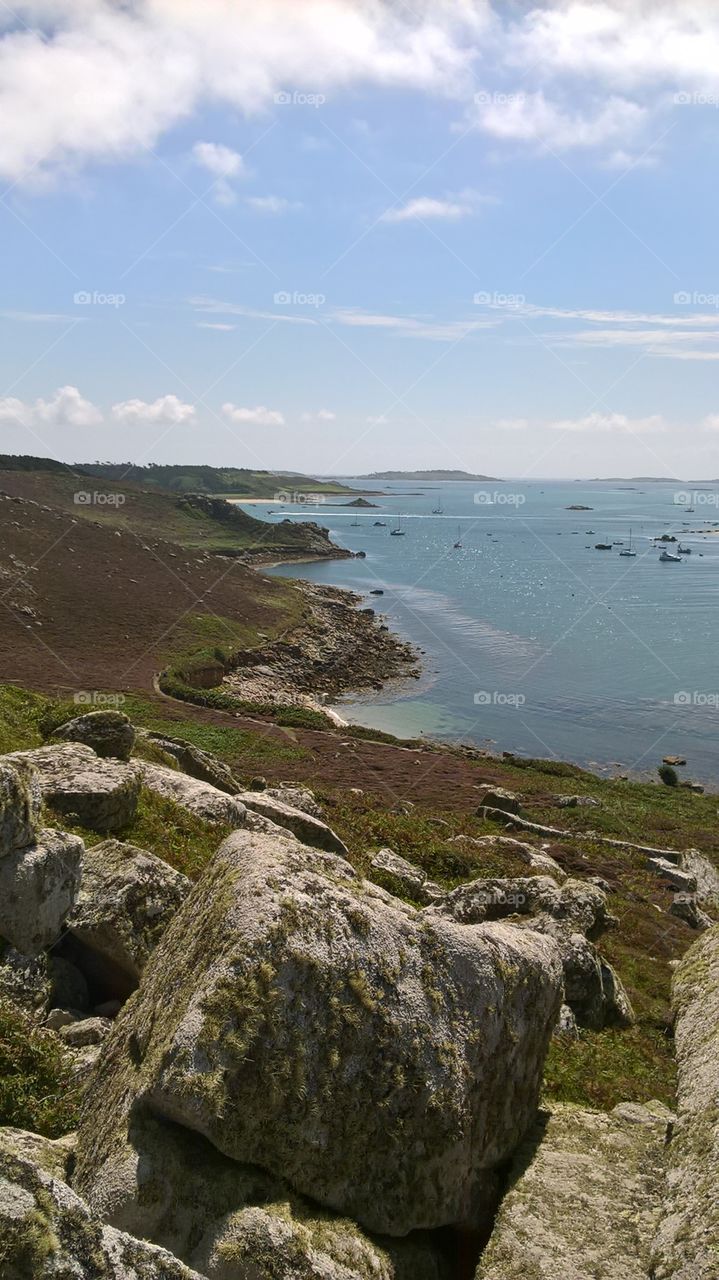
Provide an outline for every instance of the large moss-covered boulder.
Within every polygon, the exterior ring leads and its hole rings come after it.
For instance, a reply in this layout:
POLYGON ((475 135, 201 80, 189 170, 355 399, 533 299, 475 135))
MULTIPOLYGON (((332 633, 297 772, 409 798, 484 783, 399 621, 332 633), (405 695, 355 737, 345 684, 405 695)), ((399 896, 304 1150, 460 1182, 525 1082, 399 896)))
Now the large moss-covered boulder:
POLYGON ((57 940, 64 921, 74 904, 80 886, 81 864, 84 847, 82 840, 75 835, 50 829, 40 831, 36 842, 0 857, 0 935, 21 953, 31 957, 57 940))
POLYGON ((114 757, 125 761, 129 759, 135 740, 135 729, 128 717, 114 708, 89 712, 66 722, 55 731, 54 736, 65 741, 84 743, 94 750, 100 758, 114 757))
POLYGON ((579 1025, 597 1030, 607 1026, 629 1026, 635 1021, 631 1003, 618 975, 598 951, 593 940, 618 922, 609 914, 605 892, 592 882, 568 879, 560 886, 548 875, 518 877, 486 877, 462 884, 427 909, 427 916, 450 918, 464 924, 493 920, 508 919, 554 939, 559 949, 564 969, 565 1001, 579 1025))
POLYGON ((714 1280, 719 1274, 719 924, 706 932, 686 953, 673 978, 673 1004, 675 1015, 675 1040, 678 1068, 678 1119, 669 1149, 669 1172, 665 1205, 653 1255, 653 1275, 658 1280, 714 1280))
POLYGON ((115 839, 110 839, 85 850, 82 883, 77 903, 68 921, 69 934, 79 947, 82 967, 98 987, 113 991, 122 998, 134 990, 150 955, 172 917, 190 890, 189 880, 153 854, 115 839))
POLYGON ((78 1183, 89 1195, 126 1142, 117 1121, 131 1103, 201 1133, 223 1154, 286 1178, 296 1191, 355 1219, 370 1230, 402 1236, 414 1228, 477 1220, 494 1191, 496 1170, 510 1155, 533 1121, 546 1048, 561 1000, 561 963, 553 941, 502 923, 474 927, 425 916, 357 876, 347 861, 300 845, 295 839, 237 831, 225 841, 151 956, 140 988, 114 1026, 87 1097, 78 1145, 78 1183))
POLYGON ((404 1240, 371 1236, 350 1220, 320 1209, 292 1191, 285 1182, 253 1166, 240 1164, 222 1154, 197 1133, 163 1120, 142 1108, 133 1108, 127 1117, 126 1140, 88 1192, 92 1208, 103 1220, 131 1234, 154 1241, 213 1280, 239 1280, 250 1274, 264 1280, 284 1280, 288 1275, 329 1280, 449 1280, 448 1267, 438 1244, 424 1234, 404 1240))
POLYGON ((4 1280, 111 1280, 204 1280, 200 1274, 189 1269, 166 1251, 107 1226, 91 1214, 86 1204, 59 1176, 59 1169, 47 1156, 46 1149, 27 1140, 19 1144, 16 1130, 0 1131, 0 1273, 4 1280))
POLYGON ((129 824, 135 816, 140 787, 140 779, 135 765, 112 759, 102 759, 87 745, 79 742, 47 746, 5 756, 0 761, 16 766, 27 762, 35 769, 43 799, 60 813, 90 829, 102 833, 116 831, 129 824))
POLYGON ((630 1108, 626 1114, 621 1107, 609 1115, 557 1103, 549 1114, 544 1113, 532 1134, 518 1152, 510 1173, 509 1186, 476 1274, 476 1280, 648 1280, 651 1242, 661 1210, 665 1141, 669 1114, 661 1104, 630 1108))

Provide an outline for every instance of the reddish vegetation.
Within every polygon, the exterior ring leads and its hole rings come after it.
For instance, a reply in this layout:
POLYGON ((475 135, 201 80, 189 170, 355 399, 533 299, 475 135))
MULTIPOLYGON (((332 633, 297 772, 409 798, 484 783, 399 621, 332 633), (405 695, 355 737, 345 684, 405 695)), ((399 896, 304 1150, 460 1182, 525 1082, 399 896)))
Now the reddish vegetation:
POLYGON ((0 673, 3 680, 62 695, 85 689, 148 690, 164 656, 175 649, 183 625, 191 614, 217 615, 271 631, 279 618, 270 601, 273 589, 235 560, 210 557, 164 542, 145 543, 141 538, 22 499, 2 496, 0 500, 0 641, 0 673))

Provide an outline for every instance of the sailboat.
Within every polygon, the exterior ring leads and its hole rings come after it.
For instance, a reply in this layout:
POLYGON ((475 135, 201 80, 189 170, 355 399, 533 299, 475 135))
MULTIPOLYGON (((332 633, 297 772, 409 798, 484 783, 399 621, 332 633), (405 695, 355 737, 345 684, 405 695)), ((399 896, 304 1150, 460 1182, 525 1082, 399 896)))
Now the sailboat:
POLYGON ((404 536, 406 531, 401 528, 401 515, 398 515, 397 519, 397 523, 396 527, 390 530, 390 536, 404 536))
POLYGON ((677 549, 678 555, 688 555, 692 554, 692 550, 690 546, 685 546, 680 543, 677 549))
POLYGON ((432 510, 432 514, 439 515, 443 514, 443 510, 441 496, 440 492, 438 499, 437 506, 432 510))
POLYGON ((355 518, 351 523, 351 527, 360 527, 361 523, 358 517, 356 515, 355 518))
POLYGON ((453 544, 455 549, 462 549, 461 534, 461 528, 458 524, 457 533, 457 541, 453 544))
POLYGON ((668 551, 664 547, 659 556, 659 561, 664 562, 681 562, 681 557, 668 551))
POLYGON ((629 543, 627 548, 622 549, 619 553, 620 556, 625 557, 636 557, 637 553, 633 548, 632 541, 632 530, 630 526, 629 535, 629 543))

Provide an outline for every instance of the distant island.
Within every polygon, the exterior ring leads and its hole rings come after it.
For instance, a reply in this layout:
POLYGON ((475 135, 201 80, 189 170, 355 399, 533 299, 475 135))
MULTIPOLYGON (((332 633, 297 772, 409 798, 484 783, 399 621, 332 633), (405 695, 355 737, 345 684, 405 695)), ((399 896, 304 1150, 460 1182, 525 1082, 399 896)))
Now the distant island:
MULTIPOLYGON (((675 477, 647 476, 634 476, 630 477, 598 477, 590 478, 588 481, 576 480, 575 483, 626 483, 630 482, 643 483, 676 483, 681 484, 686 482, 675 477)), ((713 483, 711 481, 702 483, 713 483)))
POLYGON ((487 475, 470 473, 462 470, 419 470, 415 471, 385 471, 351 477, 358 480, 385 481, 439 481, 443 482, 466 481, 486 481, 499 482, 497 478, 487 475))

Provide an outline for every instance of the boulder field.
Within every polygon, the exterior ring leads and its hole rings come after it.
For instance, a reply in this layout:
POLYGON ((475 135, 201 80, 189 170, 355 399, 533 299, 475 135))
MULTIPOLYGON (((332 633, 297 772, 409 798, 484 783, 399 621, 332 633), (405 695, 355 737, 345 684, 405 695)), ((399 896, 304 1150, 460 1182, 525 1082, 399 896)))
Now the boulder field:
POLYGON ((219 760, 176 739, 153 740, 153 763, 133 755, 134 727, 104 714, 77 718, 51 746, 0 757, 0 999, 47 1028, 75 1059, 84 1084, 79 1132, 55 1142, 14 1128, 0 1129, 0 1274, 10 1280, 96 1277, 100 1280, 448 1280, 458 1275, 456 1241, 474 1241, 460 1273, 492 1280, 717 1280, 719 1230, 719 926, 707 927, 676 970, 674 988, 679 1085, 676 1117, 659 1103, 619 1104, 610 1114, 567 1105, 539 1106, 546 1049, 557 1026, 614 1027, 618 1036, 633 1017, 621 980, 596 949, 601 933, 615 926, 600 883, 546 874, 552 865, 529 863, 527 876, 478 878, 447 892, 390 849, 368 856, 369 880, 358 873, 306 787, 244 788, 219 760), (154 854, 122 840, 122 828, 142 786, 231 831, 193 884, 154 854), (44 824, 43 804, 86 830, 112 836, 86 847, 80 837, 44 824))

